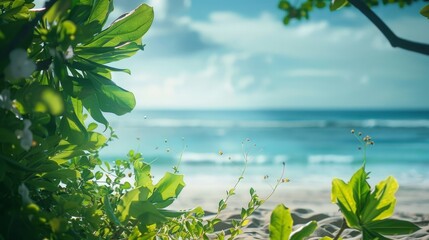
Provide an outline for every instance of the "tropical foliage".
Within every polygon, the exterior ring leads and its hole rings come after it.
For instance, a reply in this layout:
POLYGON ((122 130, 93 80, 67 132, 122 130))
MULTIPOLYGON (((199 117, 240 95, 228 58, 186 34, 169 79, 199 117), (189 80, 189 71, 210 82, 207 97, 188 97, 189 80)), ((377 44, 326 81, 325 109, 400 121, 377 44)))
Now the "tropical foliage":
MULTIPOLYGON (((394 235, 404 235, 413 233, 421 228, 408 221, 389 218, 393 215, 396 202, 395 194, 399 187, 398 183, 394 177, 390 176, 376 185, 375 189, 372 189, 368 182, 369 174, 365 169, 366 161, 366 146, 375 144, 369 136, 361 137, 362 133, 356 133, 352 129, 352 133, 357 138, 362 145, 361 149, 364 153, 363 164, 353 175, 347 184, 342 179, 333 179, 332 184, 331 201, 338 206, 344 218, 343 223, 335 238, 331 238, 327 236, 323 237, 324 240, 341 239, 341 235, 346 228, 352 228, 362 232, 362 240, 380 239, 378 240, 389 239, 385 236, 394 235)), ((276 240, 301 239, 312 234, 318 225, 314 222, 309 223, 290 235, 292 231, 293 220, 289 211, 285 206, 279 204, 273 212, 271 217, 270 232, 271 239, 276 240)))
MULTIPOLYGON (((239 235, 249 223, 249 217, 266 201, 282 182, 288 182, 283 177, 284 169, 268 198, 259 198, 254 189, 250 189, 250 199, 246 208, 241 209, 240 218, 230 222, 230 228, 220 231, 215 227, 222 221, 219 216, 227 207, 245 173, 247 165, 247 153, 243 154, 245 166, 235 185, 226 192, 226 197, 219 202, 217 213, 206 217, 204 210, 198 207, 184 211, 167 210, 185 186, 183 175, 179 174, 179 164, 157 182, 153 181, 150 165, 145 162, 141 154, 130 150, 126 158, 104 163, 99 156, 99 151, 117 137, 104 113, 120 115, 130 112, 135 107, 135 99, 133 94, 117 85, 112 79, 111 73, 116 71, 130 73, 129 69, 120 69, 106 65, 132 56, 138 51, 143 50, 142 37, 149 30, 154 17, 152 8, 143 4, 112 22, 109 26, 105 26, 113 7, 112 0, 49 0, 43 9, 35 9, 31 0, 5 0, 0 2, 0 55, 0 86, 0 239, 232 239, 239 235)), ((375 236, 410 232, 416 229, 412 223, 387 219, 393 211, 394 201, 393 195, 397 188, 396 182, 392 177, 380 183, 371 194, 366 180, 367 174, 362 167, 347 185, 340 180, 334 180, 333 199, 340 207, 348 226, 362 230, 365 236, 375 236), (391 230, 390 226, 401 226, 400 232, 391 230)), ((288 209, 281 205, 274 210, 270 230, 272 239, 301 239, 312 234, 317 224, 312 222, 291 234, 292 223, 288 209)))
MULTIPOLYGON (((372 8, 381 4, 388 5, 396 4, 401 8, 420 2, 417 0, 381 0, 383 1, 375 0, 333 0, 328 2, 323 0, 308 0, 300 2, 294 2, 287 0, 279 0, 278 8, 284 11, 285 15, 282 22, 287 26, 292 19, 302 20, 300 19, 309 19, 311 12, 315 9, 322 9, 329 6, 330 11, 335 11, 345 7, 353 6, 362 14, 384 35, 391 45, 391 46, 426 55, 429 55, 429 44, 417 42, 399 37, 388 26, 371 8, 372 8)), ((421 8, 420 13, 423 16, 429 18, 429 4, 421 8)))

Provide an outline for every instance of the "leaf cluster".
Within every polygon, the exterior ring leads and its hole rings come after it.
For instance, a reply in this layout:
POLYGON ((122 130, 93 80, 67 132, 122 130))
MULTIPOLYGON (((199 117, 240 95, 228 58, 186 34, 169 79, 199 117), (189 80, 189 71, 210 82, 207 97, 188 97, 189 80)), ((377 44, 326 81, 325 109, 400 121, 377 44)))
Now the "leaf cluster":
MULTIPOLYGON (((166 173, 157 183, 153 182, 150 164, 144 162, 141 154, 130 151, 127 159, 118 159, 114 163, 104 162, 99 158, 98 151, 117 137, 105 116, 106 112, 122 115, 132 110, 135 105, 134 95, 114 83, 110 74, 116 71, 130 73, 129 69, 121 69, 106 65, 132 56, 138 51, 143 50, 142 37, 149 29, 154 18, 152 8, 144 4, 118 18, 109 26, 105 26, 108 16, 113 10, 113 0, 50 0, 45 3, 45 8, 36 10, 31 0, 5 1, 0 2, 0 52, 2 56, 10 56, 0 59, 0 198, 0 239, 206 239, 210 237, 225 238, 225 232, 217 233, 214 227, 222 221, 217 214, 226 209, 229 197, 233 196, 238 183, 244 178, 245 167, 236 185, 227 192, 227 197, 220 202, 216 217, 206 218, 204 210, 198 207, 185 211, 173 211, 167 209, 178 196, 185 185, 182 175, 178 174, 179 163, 172 173, 166 173)), ((243 208, 240 220, 234 220, 228 236, 230 240, 239 234, 249 221, 248 217, 263 203, 252 188, 248 209, 243 208)))
MULTIPOLYGON (((333 240, 341 239, 342 232, 347 228, 355 229, 361 232, 363 240, 373 240, 371 239, 385 240, 390 239, 385 236, 397 235, 405 235, 413 233, 420 229, 417 225, 408 221, 389 218, 393 215, 396 202, 395 194, 399 187, 395 178, 391 176, 380 182, 372 190, 368 181, 370 173, 365 170, 366 158, 366 147, 374 144, 370 136, 361 137, 362 133, 360 132, 356 134, 354 130, 350 132, 355 136, 362 146, 363 150, 363 165, 355 172, 347 183, 340 179, 335 178, 332 182, 331 202, 338 206, 343 216, 344 221, 342 226, 333 240)), ((318 226, 315 222, 311 222, 305 225, 291 235, 293 223, 289 209, 283 205, 279 205, 272 213, 270 227, 270 239, 280 240, 297 239, 302 239, 312 234, 318 226)), ((324 236, 322 240, 332 240, 332 237, 324 236)))
MULTIPOLYGON (((130 72, 126 69, 120 69, 105 65, 131 56, 143 49, 142 37, 148 30, 153 20, 153 9, 144 3, 108 26, 104 26, 113 8, 113 0, 50 0, 45 3, 45 8, 36 10, 32 0, 0 1, 0 102, 0 196, 2 200, 0 207, 0 238, 13 239, 55 238, 75 239, 86 234, 95 236, 103 215, 99 203, 106 202, 104 196, 110 193, 109 183, 118 184, 122 175, 117 171, 114 179, 100 171, 94 171, 102 164, 97 152, 117 136, 104 116, 106 112, 121 115, 131 111, 135 105, 135 99, 133 94, 115 84, 111 78, 111 71, 130 72), (97 184, 103 176, 107 185, 97 184), (100 122, 105 127, 99 127, 100 122), (29 71, 28 75, 21 75, 29 71)), ((159 191, 154 191, 153 201, 159 203, 166 196, 159 196, 159 191)), ((124 184, 117 189, 127 190, 130 184, 124 184)))
MULTIPOLYGON (((331 1, 321 0, 307 0, 299 2, 286 0, 280 0, 278 4, 278 8, 283 11, 285 15, 283 19, 283 24, 288 25, 291 20, 295 19, 299 20, 306 19, 308 20, 312 11, 316 9, 323 9, 329 7, 330 11, 334 11, 339 9, 343 7, 349 7, 350 3, 346 0, 335 0, 331 1)), ((419 0, 361 0, 369 7, 375 7, 381 5, 397 5, 401 8, 412 5, 414 3, 419 2, 419 0)), ((421 9, 420 13, 425 17, 429 17, 428 13, 429 5, 428 5, 421 9)))
POLYGON ((404 220, 390 219, 394 212, 396 201, 395 194, 399 186, 395 178, 391 176, 380 182, 375 187, 372 191, 367 181, 369 173, 365 171, 364 164, 351 178, 347 184, 342 180, 338 179, 334 179, 332 183, 332 202, 338 205, 344 217, 346 223, 348 227, 361 231, 364 239, 390 239, 385 236, 392 235, 403 235, 413 233, 420 228, 412 223, 404 220))

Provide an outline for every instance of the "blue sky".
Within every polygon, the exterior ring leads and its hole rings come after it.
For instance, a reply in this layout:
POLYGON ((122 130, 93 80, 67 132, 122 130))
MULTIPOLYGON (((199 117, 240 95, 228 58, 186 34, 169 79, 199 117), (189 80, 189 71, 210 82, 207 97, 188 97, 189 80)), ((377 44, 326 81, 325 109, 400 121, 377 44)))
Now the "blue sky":
MULTIPOLYGON (((283 13, 277 9, 278 0, 233 0, 200 1, 182 0, 154 0, 146 3, 154 7, 155 21, 143 40, 147 48, 131 59, 113 65, 131 69, 133 75, 117 74, 113 77, 117 84, 133 92, 137 100, 137 109, 250 109, 295 108, 320 109, 429 108, 429 57, 399 49, 393 49, 379 31, 362 15, 354 8, 348 8, 332 13, 327 9, 313 11, 310 21, 293 22, 288 26, 282 25, 283 13)), ((374 8, 377 12, 399 36, 429 43, 429 21, 417 13, 424 4, 420 3, 402 10, 397 6, 374 8)), ((143 1, 134 0, 117 0, 112 18, 132 9, 143 1)))

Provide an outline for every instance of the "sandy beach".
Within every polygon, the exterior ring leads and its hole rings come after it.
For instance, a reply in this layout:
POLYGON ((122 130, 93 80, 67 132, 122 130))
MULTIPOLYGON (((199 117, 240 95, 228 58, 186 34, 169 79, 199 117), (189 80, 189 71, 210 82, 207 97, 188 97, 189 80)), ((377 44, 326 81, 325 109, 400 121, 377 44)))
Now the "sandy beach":
MULTIPOLYGON (((300 186, 299 188, 285 184, 280 186, 275 193, 264 205, 252 215, 250 224, 244 230, 244 234, 240 235, 237 239, 269 239, 268 225, 269 226, 271 212, 277 204, 282 203, 291 209, 295 229, 310 221, 314 220, 318 222, 318 227, 310 239, 319 239, 324 236, 328 236, 333 237, 341 227, 342 219, 337 206, 330 202, 330 189, 326 188, 317 190, 300 186)), ((393 218, 411 221, 422 228, 418 231, 408 236, 395 236, 390 239, 429 239, 429 193, 426 189, 410 188, 404 187, 399 189, 396 195, 397 199, 397 204, 393 218)), ((222 190, 222 186, 214 185, 207 187, 202 187, 196 184, 189 184, 183 191, 172 207, 178 209, 184 209, 199 206, 206 210, 206 215, 209 216, 216 210, 219 200, 225 196, 225 190, 222 190)), ((232 220, 240 217, 240 210, 242 206, 246 206, 249 199, 248 190, 250 186, 244 184, 237 189, 237 194, 230 198, 228 203, 228 207, 220 216, 226 223, 222 223, 218 225, 217 230, 227 230, 230 226, 228 222, 232 220)), ((342 233, 343 239, 361 239, 359 232, 349 229, 342 233)), ((262 198, 270 192, 266 187, 258 186, 260 190, 258 195, 262 198)))
MULTIPOLYGON (((308 239, 319 239, 325 236, 334 237, 341 227, 342 219, 338 213, 327 213, 315 211, 307 208, 292 208, 291 211, 294 222, 294 230, 311 221, 314 220, 318 222, 318 227, 311 237, 308 239)), ((251 217, 251 221, 247 228, 244 229, 244 233, 236 239, 269 239, 269 222, 272 209, 261 208, 251 217)), ((429 214, 417 214, 398 212, 392 217, 398 219, 407 220, 413 222, 421 228, 420 230, 410 235, 404 236, 388 236, 392 239, 418 239, 425 240, 429 239, 429 214)), ((351 229, 346 229, 342 235, 343 239, 361 239, 361 235, 358 231, 351 229)), ((228 221, 239 217, 239 208, 227 211, 220 216, 228 221)), ((218 228, 218 230, 226 230, 230 225, 226 224, 222 224, 218 228)))

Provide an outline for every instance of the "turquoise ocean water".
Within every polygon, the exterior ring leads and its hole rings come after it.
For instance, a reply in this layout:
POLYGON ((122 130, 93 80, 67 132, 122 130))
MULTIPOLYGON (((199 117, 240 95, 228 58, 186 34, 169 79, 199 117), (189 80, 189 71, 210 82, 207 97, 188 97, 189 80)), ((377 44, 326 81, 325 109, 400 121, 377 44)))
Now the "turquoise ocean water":
POLYGON ((349 130, 354 129, 372 137, 376 145, 367 148, 367 167, 372 173, 372 180, 377 181, 390 175, 394 175, 402 186, 415 187, 429 189, 429 111, 394 111, 382 110, 360 111, 319 111, 301 110, 221 111, 137 110, 132 113, 119 117, 110 117, 111 123, 119 137, 100 153, 104 159, 113 160, 124 157, 130 149, 140 151, 147 162, 152 162, 155 175, 161 175, 163 171, 170 171, 182 156, 181 172, 190 178, 223 180, 238 177, 243 166, 243 154, 248 154, 249 166, 247 172, 249 184, 257 184, 265 175, 277 176, 281 173, 282 162, 286 162, 286 176, 298 187, 329 187, 332 176, 347 179, 362 163, 363 150, 358 150, 360 144, 349 130))

